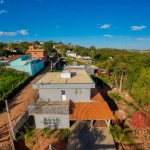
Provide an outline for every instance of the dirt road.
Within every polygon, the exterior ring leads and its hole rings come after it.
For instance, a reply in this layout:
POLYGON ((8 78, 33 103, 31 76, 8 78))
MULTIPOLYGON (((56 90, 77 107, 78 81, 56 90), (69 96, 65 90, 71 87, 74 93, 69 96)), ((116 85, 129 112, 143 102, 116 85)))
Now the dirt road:
MULTIPOLYGON (((41 77, 47 72, 50 71, 50 63, 46 68, 37 75, 25 88, 18 92, 18 94, 13 97, 11 101, 9 101, 10 117, 11 115, 12 124, 14 125, 18 120, 20 116, 24 111, 27 107, 28 105, 32 100, 37 91, 38 90, 33 89, 32 87, 32 83, 33 83, 41 77)), ((8 119, 6 111, 4 111, 0 113, 0 150, 2 149, 2 150, 6 149, 7 146, 8 148, 9 142, 9 128, 8 119)))

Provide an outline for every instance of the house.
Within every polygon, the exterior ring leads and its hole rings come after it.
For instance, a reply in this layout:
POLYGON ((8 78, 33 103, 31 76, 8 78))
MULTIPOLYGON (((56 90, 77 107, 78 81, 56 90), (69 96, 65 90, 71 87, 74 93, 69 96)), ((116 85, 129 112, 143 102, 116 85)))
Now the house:
POLYGON ((99 68, 93 65, 78 65, 77 62, 72 62, 74 63, 70 66, 66 66, 65 65, 64 70, 73 69, 85 69, 87 73, 91 75, 95 75, 96 73, 99 69, 99 68))
POLYGON ((71 121, 83 120, 90 121, 92 127, 95 120, 100 120, 104 122, 108 127, 111 119, 115 119, 106 101, 104 101, 102 97, 98 91, 95 87, 95 83, 85 70, 77 69, 72 69, 68 70, 65 70, 62 72, 49 72, 33 84, 33 89, 39 89, 39 96, 34 99, 28 107, 28 111, 29 115, 34 116, 35 124, 36 128, 42 128, 46 127, 53 128, 70 128, 71 121))
POLYGON ((76 58, 76 53, 68 50, 66 53, 67 58, 68 56, 76 58))
POLYGON ((33 76, 39 72, 40 70, 44 68, 44 61, 37 59, 30 58, 32 57, 29 55, 15 55, 13 56, 8 57, 5 61, 9 62, 9 66, 6 66, 6 68, 10 68, 15 69, 19 71, 25 72, 32 76, 33 76))
POLYGON ((47 62, 48 61, 48 57, 47 52, 46 50, 37 48, 34 46, 29 46, 29 49, 27 50, 32 57, 32 58, 41 59, 39 60, 44 60, 44 62, 47 62))

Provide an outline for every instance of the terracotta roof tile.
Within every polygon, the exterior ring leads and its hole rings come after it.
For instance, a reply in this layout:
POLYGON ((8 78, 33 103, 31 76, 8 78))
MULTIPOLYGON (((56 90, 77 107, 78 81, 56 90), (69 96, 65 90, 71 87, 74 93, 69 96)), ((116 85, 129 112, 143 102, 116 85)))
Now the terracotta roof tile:
POLYGON ((104 101, 103 97, 102 97, 97 88, 92 88, 91 91, 91 100, 100 101, 104 101))
POLYGON ((114 119, 114 117, 107 103, 108 102, 102 101, 104 102, 82 102, 74 103, 70 103, 70 120, 97 120, 110 119, 114 119))
POLYGON ((11 56, 6 59, 6 60, 11 61, 16 59, 20 57, 20 55, 13 55, 15 56, 11 56))
POLYGON ((150 115, 145 113, 146 112, 141 111, 136 113, 132 116, 132 127, 135 128, 150 128, 150 115))

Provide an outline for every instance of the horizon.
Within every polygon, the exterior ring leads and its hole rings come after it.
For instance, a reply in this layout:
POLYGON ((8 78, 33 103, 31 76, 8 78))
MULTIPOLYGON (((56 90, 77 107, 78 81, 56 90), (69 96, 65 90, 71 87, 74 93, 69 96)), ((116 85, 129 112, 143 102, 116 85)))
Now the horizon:
POLYGON ((0 41, 5 43, 14 42, 22 42, 26 41, 31 42, 36 41, 45 41, 52 40, 59 44, 59 42, 66 43, 70 43, 74 45, 79 45, 89 47, 93 45, 97 48, 114 48, 118 49, 139 50, 150 50, 150 29, 149 10, 149 6, 150 2, 147 0, 144 1, 140 0, 139 1, 133 0, 132 2, 128 0, 121 0, 123 1, 115 0, 114 1, 108 0, 104 1, 94 0, 92 1, 88 0, 85 2, 77 0, 70 3, 68 0, 58 0, 57 3, 53 1, 47 0, 33 0, 32 2, 28 0, 0 0, 0 41))

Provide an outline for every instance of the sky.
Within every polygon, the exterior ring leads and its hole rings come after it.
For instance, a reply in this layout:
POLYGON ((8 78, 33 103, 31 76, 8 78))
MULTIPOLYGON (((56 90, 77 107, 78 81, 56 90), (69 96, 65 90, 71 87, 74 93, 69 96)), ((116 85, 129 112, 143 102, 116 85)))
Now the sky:
POLYGON ((144 49, 150 49, 150 21, 149 17, 150 11, 150 0, 56 0, 0 0, 0 42, 32 41, 38 40, 39 41, 45 41, 52 40, 56 42, 70 43, 74 45, 79 45, 89 47, 93 45, 99 48, 107 47, 114 48, 143 50, 144 49))

